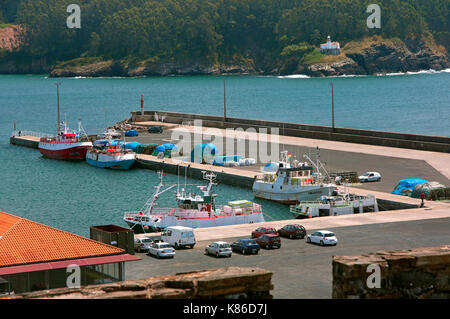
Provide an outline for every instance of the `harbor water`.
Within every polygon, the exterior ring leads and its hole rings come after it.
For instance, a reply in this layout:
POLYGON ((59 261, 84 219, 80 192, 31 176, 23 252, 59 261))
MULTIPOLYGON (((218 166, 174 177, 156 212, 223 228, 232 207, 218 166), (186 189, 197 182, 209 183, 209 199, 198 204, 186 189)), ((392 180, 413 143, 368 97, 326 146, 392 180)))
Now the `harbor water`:
MULTIPOLYGON (((130 111, 139 109, 140 95, 144 95, 146 110, 150 109, 219 115, 223 114, 223 87, 222 78, 226 78, 227 98, 227 112, 228 116, 322 125, 331 125, 331 97, 330 80, 334 84, 335 126, 435 135, 450 136, 450 72, 442 72, 427 72, 381 76, 320 78, 290 77, 226 76, 119 78, 75 78, 53 79, 44 76, 0 75, 0 210, 87 237, 91 225, 115 224, 125 226, 122 220, 124 211, 139 210, 152 194, 158 181, 156 172, 140 169, 125 171, 114 171, 95 168, 83 162, 77 163, 58 161, 43 158, 37 150, 9 145, 14 120, 18 129, 52 133, 56 130, 56 81, 61 82, 60 90, 61 118, 69 121, 69 126, 76 127, 79 117, 88 133, 101 132, 105 127, 130 116, 130 111)), ((219 195, 217 202, 222 204, 235 199, 254 199, 251 190, 218 184, 216 190, 219 195)), ((263 205, 266 220, 290 219, 289 207, 261 200, 255 200, 263 205)), ((158 200, 161 207, 176 205, 174 195, 170 190, 158 200)), ((177 176, 167 174, 164 179, 167 185, 177 183, 177 176)), ((189 184, 205 184, 198 180, 187 179, 189 184)))

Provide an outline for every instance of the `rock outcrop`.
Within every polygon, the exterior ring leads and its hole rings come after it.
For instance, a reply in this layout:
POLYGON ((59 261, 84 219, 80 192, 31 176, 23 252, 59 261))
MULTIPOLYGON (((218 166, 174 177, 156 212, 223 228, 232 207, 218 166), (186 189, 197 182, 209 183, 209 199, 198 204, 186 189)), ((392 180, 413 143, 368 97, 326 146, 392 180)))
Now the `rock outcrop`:
POLYGON ((434 50, 423 41, 413 41, 416 43, 408 45, 405 43, 383 43, 385 42, 374 43, 367 47, 355 52, 346 53, 346 57, 341 61, 329 63, 318 63, 305 66, 305 74, 312 76, 361 75, 369 75, 404 72, 414 72, 422 70, 442 70, 450 67, 450 60, 444 53, 434 50))

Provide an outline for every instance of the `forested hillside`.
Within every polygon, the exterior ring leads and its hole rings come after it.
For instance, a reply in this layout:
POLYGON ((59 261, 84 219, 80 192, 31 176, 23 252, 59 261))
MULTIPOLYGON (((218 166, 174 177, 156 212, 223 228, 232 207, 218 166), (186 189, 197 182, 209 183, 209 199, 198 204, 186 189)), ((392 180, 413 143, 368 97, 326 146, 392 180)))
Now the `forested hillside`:
POLYGON ((137 61, 153 63, 160 61, 196 61, 208 64, 222 63, 226 64, 239 63, 249 59, 261 69, 267 69, 294 55, 300 57, 310 52, 329 35, 343 45, 352 40, 359 40, 376 34, 384 38, 414 39, 421 38, 431 38, 448 48, 450 36, 449 29, 450 18, 449 13, 450 0, 376 0, 381 8, 381 29, 367 29, 366 20, 369 15, 366 11, 367 6, 374 1, 360 0, 79 0, 0 0, 0 25, 7 23, 25 25, 20 55, 32 58, 43 58, 49 64, 84 57, 92 57, 103 60, 113 59, 133 63, 137 61), (75 2, 81 6, 81 29, 68 29, 65 21, 70 14, 65 11, 68 5, 75 2))

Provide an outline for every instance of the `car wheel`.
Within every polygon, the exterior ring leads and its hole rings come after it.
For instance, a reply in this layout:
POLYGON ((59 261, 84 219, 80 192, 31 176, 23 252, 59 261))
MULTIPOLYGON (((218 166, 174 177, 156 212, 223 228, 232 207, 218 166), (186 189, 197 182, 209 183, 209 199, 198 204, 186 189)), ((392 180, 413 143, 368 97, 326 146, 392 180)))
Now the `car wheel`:
POLYGON ((311 243, 311 241, 310 237, 307 237, 307 243, 311 243))
POLYGON ((157 253, 156 256, 159 260, 161 257, 159 253, 157 253))
POLYGON ((245 249, 242 249, 241 253, 244 255, 245 255, 245 249))
POLYGON ((205 253, 204 251, 205 255, 208 255, 208 250, 205 249, 205 253))
POLYGON ((216 258, 220 257, 219 256, 219 253, 217 251, 216 253, 216 258))
POLYGON ((322 246, 324 246, 324 243, 321 239, 320 244, 322 246))
POLYGON ((175 243, 174 247, 177 251, 179 248, 179 247, 178 243, 175 243))

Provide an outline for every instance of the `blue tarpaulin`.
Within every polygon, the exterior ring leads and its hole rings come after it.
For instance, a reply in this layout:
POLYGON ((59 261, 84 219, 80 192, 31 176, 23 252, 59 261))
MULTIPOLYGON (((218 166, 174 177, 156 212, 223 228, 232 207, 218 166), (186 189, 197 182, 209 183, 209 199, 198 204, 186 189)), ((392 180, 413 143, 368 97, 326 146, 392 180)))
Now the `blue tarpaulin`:
POLYGON ((195 162, 202 163, 203 161, 210 162, 211 164, 213 156, 217 154, 218 153, 218 149, 217 148, 214 144, 210 143, 206 143, 202 144, 198 144, 196 145, 191 153, 191 162, 195 162))
POLYGON ((142 144, 138 142, 129 142, 124 144, 124 148, 134 150, 132 151, 137 151, 135 150, 139 147, 142 147, 142 144))
POLYGON ((406 196, 410 196, 414 189, 416 185, 417 185, 429 182, 428 181, 423 179, 417 178, 406 178, 408 179, 403 179, 398 182, 393 191, 392 194, 402 195, 406 196))

